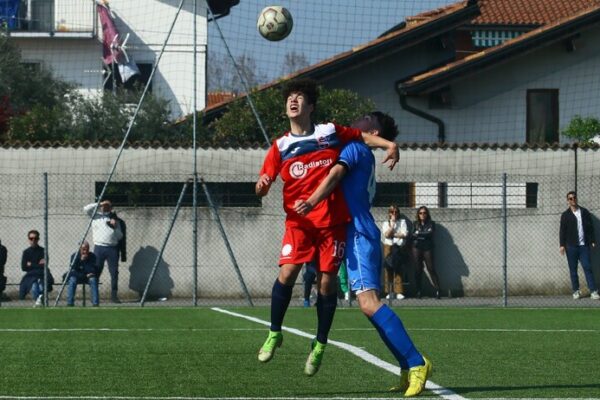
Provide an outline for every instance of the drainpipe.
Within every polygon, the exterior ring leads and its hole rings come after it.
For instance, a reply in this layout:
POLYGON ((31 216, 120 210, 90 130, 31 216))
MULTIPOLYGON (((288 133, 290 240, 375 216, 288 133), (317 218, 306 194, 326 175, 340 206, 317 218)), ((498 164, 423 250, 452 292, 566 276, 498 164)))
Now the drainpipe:
POLYGON ((445 143, 445 126, 444 122, 440 119, 434 116, 414 107, 410 106, 407 101, 407 95, 399 89, 399 82, 396 82, 395 86, 395 90, 397 91, 402 109, 429 121, 435 123, 438 127, 438 143, 445 143))

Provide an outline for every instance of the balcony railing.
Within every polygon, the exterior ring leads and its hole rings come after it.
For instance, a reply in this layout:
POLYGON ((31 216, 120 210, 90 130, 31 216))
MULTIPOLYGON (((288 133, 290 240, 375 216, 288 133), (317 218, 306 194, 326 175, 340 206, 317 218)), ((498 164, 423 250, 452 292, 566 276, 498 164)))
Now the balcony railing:
POLYGON ((63 37, 94 37, 97 31, 97 19, 95 3, 91 1, 73 0, 0 0, 0 22, 10 32, 11 36, 24 37, 41 37, 50 36, 63 37))

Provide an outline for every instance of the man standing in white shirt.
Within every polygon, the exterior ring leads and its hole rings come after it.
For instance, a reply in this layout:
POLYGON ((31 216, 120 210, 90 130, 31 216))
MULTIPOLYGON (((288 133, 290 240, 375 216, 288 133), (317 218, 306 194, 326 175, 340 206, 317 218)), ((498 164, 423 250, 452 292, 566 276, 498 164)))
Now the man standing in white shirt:
POLYGON ((97 258, 98 276, 100 276, 103 270, 105 261, 107 262, 111 279, 111 301, 114 303, 120 303, 118 296, 118 273, 119 251, 119 243, 124 237, 120 219, 112 211, 112 204, 110 200, 105 200, 100 203, 97 213, 92 215, 97 203, 92 203, 85 206, 84 211, 93 219, 92 224, 94 251, 93 251, 97 258))
POLYGON ((569 268, 573 294, 573 298, 578 300, 581 296, 577 268, 580 261, 584 271, 591 298, 599 301, 600 297, 595 283, 591 265, 590 249, 596 246, 593 223, 590 212, 586 209, 578 205, 576 191, 570 191, 567 195, 567 200, 570 207, 561 215, 560 228, 560 246, 559 250, 561 255, 566 254, 569 268))

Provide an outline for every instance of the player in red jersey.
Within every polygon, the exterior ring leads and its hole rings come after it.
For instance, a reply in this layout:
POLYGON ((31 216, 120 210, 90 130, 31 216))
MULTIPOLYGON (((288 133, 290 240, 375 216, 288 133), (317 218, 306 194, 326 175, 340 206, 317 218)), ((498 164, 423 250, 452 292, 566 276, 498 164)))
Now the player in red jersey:
POLYGON ((290 130, 274 142, 267 154, 256 185, 256 194, 261 197, 266 195, 278 174, 283 181, 283 205, 286 212, 285 232, 279 261, 280 269, 272 290, 271 313, 271 324, 269 336, 259 351, 258 360, 267 363, 273 356, 276 348, 281 346, 283 339, 281 328, 292 294, 292 290, 303 263, 315 260, 318 267, 317 283, 318 293, 316 305, 318 321, 317 334, 305 366, 305 374, 312 377, 319 369, 337 304, 336 279, 338 268, 344 258, 346 234, 346 225, 351 219, 340 188, 336 189, 309 214, 302 216, 294 211, 294 202, 299 199, 306 199, 327 175, 337 159, 344 144, 354 140, 364 140, 367 145, 386 149, 390 170, 398 162, 398 149, 395 143, 367 133, 363 134, 360 130, 330 123, 314 125, 311 119, 318 97, 318 90, 313 80, 293 80, 285 86, 283 93, 286 104, 286 113, 290 122, 290 130))

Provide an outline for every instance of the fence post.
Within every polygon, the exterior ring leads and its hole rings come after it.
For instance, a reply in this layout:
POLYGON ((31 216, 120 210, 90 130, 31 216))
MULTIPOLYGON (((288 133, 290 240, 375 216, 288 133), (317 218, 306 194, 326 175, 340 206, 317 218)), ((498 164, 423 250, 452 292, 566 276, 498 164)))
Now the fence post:
POLYGON ((48 306, 48 293, 47 289, 48 283, 48 267, 49 269, 48 260, 48 173, 44 171, 43 175, 44 193, 44 275, 43 282, 44 280, 43 297, 43 306, 46 307, 48 306))
POLYGON ((200 181, 204 192, 216 222, 219 228, 221 235, 226 247, 235 271, 238 277, 239 282, 249 305, 253 307, 253 303, 251 297, 244 280, 232 249, 228 239, 221 222, 219 214, 215 205, 212 200, 211 196, 205 181, 202 178, 200 181))
POLYGON ((193 203, 192 207, 193 219, 193 285, 193 306, 197 306, 198 282, 197 260, 198 240, 197 231, 198 221, 197 198, 197 189, 198 185, 197 172, 197 17, 197 0, 193 0, 193 5, 193 63, 193 125, 192 129, 193 139, 193 203))
POLYGON ((164 253, 165 248, 169 239, 171 235, 172 230, 177 218, 186 191, 189 183, 189 181, 186 181, 183 186, 170 223, 169 227, 158 254, 148 279, 142 296, 140 300, 140 306, 144 307, 145 302, 148 291, 153 280, 157 269, 164 253))
POLYGON ((503 172, 502 177, 502 210, 503 232, 503 295, 503 306, 507 307, 508 290, 507 273, 507 254, 508 250, 507 235, 507 174, 503 172))

